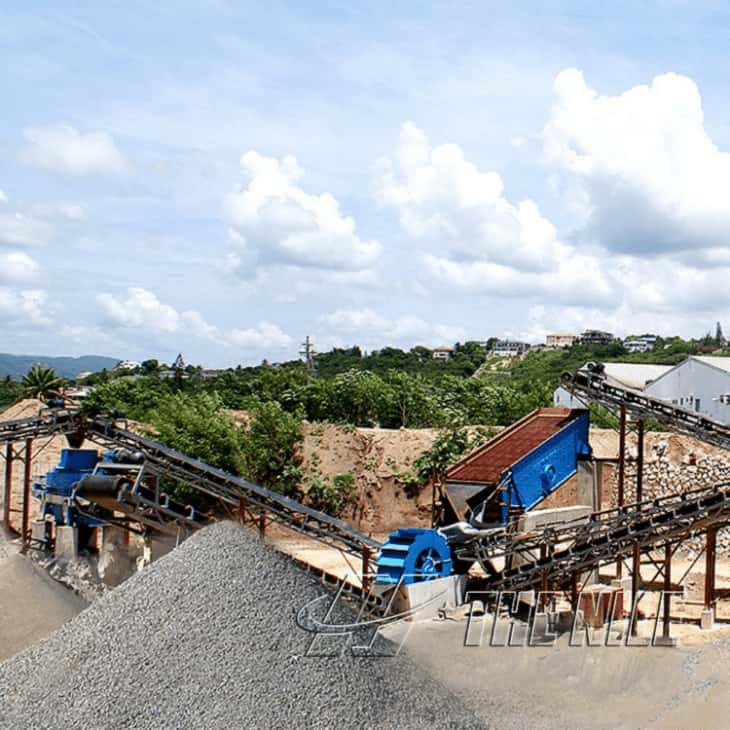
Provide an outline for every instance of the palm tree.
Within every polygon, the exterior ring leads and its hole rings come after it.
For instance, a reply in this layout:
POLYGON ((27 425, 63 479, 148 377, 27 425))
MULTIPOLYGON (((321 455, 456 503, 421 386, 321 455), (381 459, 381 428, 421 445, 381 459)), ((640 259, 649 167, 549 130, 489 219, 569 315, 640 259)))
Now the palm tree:
POLYGON ((63 385, 63 379, 57 376, 54 369, 38 364, 34 364, 28 373, 23 377, 22 382, 25 397, 36 398, 45 402, 50 397, 58 395, 60 389, 63 385))

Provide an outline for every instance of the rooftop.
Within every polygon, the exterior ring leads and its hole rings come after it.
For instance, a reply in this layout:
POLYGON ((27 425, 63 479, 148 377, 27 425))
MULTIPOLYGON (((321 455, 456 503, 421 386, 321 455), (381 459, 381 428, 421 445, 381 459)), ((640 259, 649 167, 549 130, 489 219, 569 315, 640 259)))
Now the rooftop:
POLYGON ((730 357, 716 356, 693 356, 694 359, 708 365, 725 371, 730 373, 730 357))
POLYGON ((620 384, 633 389, 643 390, 648 383, 658 379, 667 372, 672 369, 672 366, 649 364, 619 363, 605 363, 605 373, 608 378, 620 384))

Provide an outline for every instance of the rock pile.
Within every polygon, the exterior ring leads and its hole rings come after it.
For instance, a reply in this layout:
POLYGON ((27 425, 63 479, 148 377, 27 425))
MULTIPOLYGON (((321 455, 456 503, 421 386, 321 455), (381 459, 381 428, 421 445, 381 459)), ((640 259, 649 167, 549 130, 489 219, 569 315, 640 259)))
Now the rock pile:
POLYGON ((0 728, 145 728, 322 727, 353 728, 484 727, 459 700, 406 656, 362 658, 345 651, 341 656, 315 657, 306 655, 312 637, 295 623, 296 612, 324 591, 314 579, 244 529, 232 523, 219 523, 202 530, 171 553, 105 595, 48 639, 0 665, 0 728))
MULTIPOLYGON (((730 460, 716 455, 701 455, 696 458, 692 453, 686 453, 684 463, 671 460, 660 442, 647 454, 643 469, 643 500, 654 499, 678 492, 683 492, 725 484, 730 485, 730 460)), ((637 471, 634 452, 626 463, 625 492, 626 503, 636 501, 636 479, 637 471)), ((717 548, 719 554, 730 555, 730 529, 718 531, 717 548)), ((611 504, 615 507, 617 491, 617 475, 615 471, 612 486, 611 504)), ((693 551, 701 550, 704 540, 690 541, 686 547, 693 551)))

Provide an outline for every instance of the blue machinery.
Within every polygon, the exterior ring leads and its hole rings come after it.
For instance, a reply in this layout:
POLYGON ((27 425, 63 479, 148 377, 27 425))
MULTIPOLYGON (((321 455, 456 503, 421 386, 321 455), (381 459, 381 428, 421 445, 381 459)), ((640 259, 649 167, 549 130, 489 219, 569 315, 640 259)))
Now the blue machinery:
POLYGON ((389 536, 388 540, 382 547, 377 563, 378 570, 376 583, 386 586, 392 586, 400 584, 408 585, 418 581, 430 580, 448 576, 452 571, 452 562, 450 550, 446 539, 435 530, 416 528, 400 528, 389 536))

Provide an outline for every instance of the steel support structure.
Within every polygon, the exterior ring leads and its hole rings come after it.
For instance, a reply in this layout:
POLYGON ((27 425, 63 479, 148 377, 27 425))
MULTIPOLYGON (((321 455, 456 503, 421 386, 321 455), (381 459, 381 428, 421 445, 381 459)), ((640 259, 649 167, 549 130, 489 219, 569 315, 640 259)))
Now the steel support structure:
MULTIPOLYGON (((627 424, 626 409, 623 405, 620 407, 619 430, 619 440, 617 498, 617 504, 619 509, 623 507, 625 502, 625 494, 624 490, 625 484, 625 466, 626 436, 627 424)), ((623 574, 623 559, 619 557, 616 563, 616 575, 617 579, 621 579, 623 574)))
POLYGON ((717 527, 713 526, 707 529, 706 538, 705 561, 704 610, 712 610, 714 615, 715 609, 715 590, 716 568, 716 545, 717 527))
POLYGON ((363 591, 366 593, 370 590, 370 572, 371 548, 368 546, 363 546, 362 553, 362 571, 361 583, 363 591))
POLYGON ((32 454, 33 438, 28 438, 25 443, 24 456, 23 498, 22 507, 22 523, 21 532, 23 551, 27 551, 30 545, 30 503, 31 481, 31 472, 32 454))
POLYGON ((12 481, 13 463, 15 457, 13 443, 9 441, 6 443, 5 456, 5 473, 4 486, 3 509, 3 522, 5 527, 9 532, 18 534, 11 522, 12 481))
POLYGON ((664 564, 663 568, 664 576, 663 599, 663 637, 667 642, 670 638, 671 601, 671 561, 673 553, 671 544, 668 541, 665 545, 664 556, 664 564))

